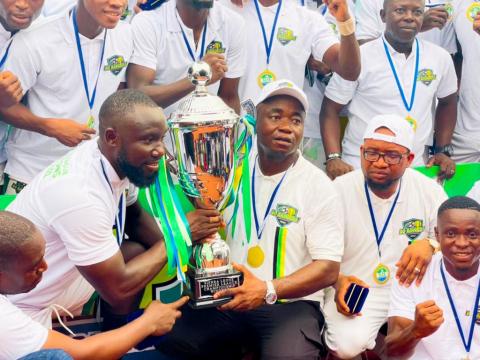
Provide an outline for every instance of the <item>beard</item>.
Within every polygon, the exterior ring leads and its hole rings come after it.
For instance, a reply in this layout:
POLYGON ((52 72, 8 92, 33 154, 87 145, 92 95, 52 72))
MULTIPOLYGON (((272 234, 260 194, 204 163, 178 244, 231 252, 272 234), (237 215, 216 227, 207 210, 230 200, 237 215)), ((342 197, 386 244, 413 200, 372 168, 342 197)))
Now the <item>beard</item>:
POLYGON ((195 8, 198 9, 209 9, 213 7, 213 0, 190 0, 191 5, 195 8))
POLYGON ((382 183, 379 183, 367 178, 367 183, 369 188, 373 190, 386 190, 390 188, 398 179, 390 179, 382 183))
POLYGON ((131 183, 138 187, 147 187, 153 184, 157 178, 158 172, 153 173, 148 175, 144 173, 141 166, 135 166, 129 163, 126 157, 126 152, 122 149, 119 154, 118 159, 118 165, 123 174, 128 178, 131 183))

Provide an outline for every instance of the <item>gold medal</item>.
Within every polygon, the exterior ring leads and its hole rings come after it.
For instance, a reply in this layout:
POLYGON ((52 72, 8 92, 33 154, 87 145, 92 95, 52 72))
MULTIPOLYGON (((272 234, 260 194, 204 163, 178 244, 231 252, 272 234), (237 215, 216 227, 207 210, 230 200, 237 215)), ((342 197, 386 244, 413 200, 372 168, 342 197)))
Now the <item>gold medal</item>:
POLYGON ((467 8, 466 15, 469 21, 473 22, 476 16, 480 11, 480 2, 474 2, 467 8))
POLYGON ((414 131, 414 133, 417 129, 417 121, 409 115, 406 118, 406 120, 412 127, 414 131))
POLYGON ((381 263, 374 269, 373 276, 375 282, 380 285, 384 285, 389 281, 390 277, 390 269, 385 265, 381 263))
POLYGON ((276 80, 276 75, 271 71, 267 69, 262 72, 261 72, 257 78, 257 82, 260 88, 262 88, 268 84, 276 80))
POLYGON ((264 262, 265 256, 264 252, 260 246, 256 245, 249 248, 248 253, 247 259, 247 263, 253 268, 257 268, 261 266, 264 262))
POLYGON ((88 118, 88 119, 86 124, 88 128, 94 128, 95 120, 93 116, 91 114, 88 118))

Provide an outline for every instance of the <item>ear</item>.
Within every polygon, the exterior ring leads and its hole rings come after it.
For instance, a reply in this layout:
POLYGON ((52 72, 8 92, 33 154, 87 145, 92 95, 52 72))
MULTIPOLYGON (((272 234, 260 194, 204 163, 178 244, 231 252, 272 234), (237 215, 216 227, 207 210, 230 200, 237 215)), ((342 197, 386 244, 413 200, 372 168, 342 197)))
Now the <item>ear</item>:
POLYGON ((120 141, 120 139, 116 130, 112 128, 107 128, 104 132, 104 139, 105 143, 112 147, 116 147, 119 145, 120 141))
POLYGON ((412 153, 410 153, 407 157, 408 166, 410 167, 415 157, 416 156, 412 153))
POLYGON ((361 145, 360 148, 360 158, 363 158, 364 146, 365 145, 361 145))
POLYGON ((385 14, 386 16, 385 12, 384 8, 383 10, 382 8, 380 11, 380 16, 383 23, 386 23, 385 14))
POLYGON ((435 236, 437 241, 441 241, 439 239, 439 233, 437 225, 436 227, 435 225, 434 230, 435 236))

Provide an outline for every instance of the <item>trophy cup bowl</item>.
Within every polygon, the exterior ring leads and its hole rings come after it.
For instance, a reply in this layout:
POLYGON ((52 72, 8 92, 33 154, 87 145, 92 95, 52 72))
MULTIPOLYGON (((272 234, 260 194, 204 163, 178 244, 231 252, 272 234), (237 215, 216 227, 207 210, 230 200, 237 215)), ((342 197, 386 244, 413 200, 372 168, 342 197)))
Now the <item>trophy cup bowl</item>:
MULTIPOLYGON (((233 182, 234 154, 240 117, 218 97, 208 93, 206 86, 211 77, 211 69, 207 63, 201 61, 193 64, 188 71, 189 78, 196 87, 193 93, 186 97, 168 120, 177 166, 177 176, 180 185, 185 194, 203 207, 220 208, 233 182)), ((190 305, 194 308, 203 308, 217 306, 230 301, 232 297, 215 299, 212 297, 217 291, 242 285, 243 274, 233 269, 230 263, 230 249, 217 233, 192 247, 192 255, 187 273, 190 291, 190 305)))

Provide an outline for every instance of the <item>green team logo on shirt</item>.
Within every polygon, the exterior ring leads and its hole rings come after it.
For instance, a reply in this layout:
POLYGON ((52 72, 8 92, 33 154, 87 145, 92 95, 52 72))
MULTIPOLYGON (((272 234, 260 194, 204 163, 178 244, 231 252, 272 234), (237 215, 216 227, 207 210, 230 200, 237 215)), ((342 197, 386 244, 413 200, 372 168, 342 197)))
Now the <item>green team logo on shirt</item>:
POLYGON ((71 154, 69 154, 57 160, 49 166, 47 168, 44 175, 44 178, 50 177, 54 179, 62 176, 68 174, 70 162, 71 154))
POLYGON ((467 9, 466 14, 467 18, 472 22, 474 21, 474 19, 476 16, 480 11, 480 2, 473 2, 467 9))
POLYGON ((437 76, 434 73, 432 69, 423 69, 419 71, 417 77, 417 81, 419 81, 428 86, 435 80, 436 80, 437 76))
POLYGON ((271 210, 271 215, 275 217, 276 217, 279 226, 286 226, 293 222, 293 223, 297 223, 301 219, 297 216, 299 211, 295 208, 288 205, 282 204, 277 204, 276 209, 271 210))
POLYGON ((286 45, 292 41, 295 41, 297 38, 298 37, 294 35, 293 30, 287 28, 281 27, 280 27, 277 32, 277 39, 282 45, 286 45))
POLYGON ((125 68, 128 64, 125 60, 123 56, 119 55, 115 55, 107 59, 107 64, 104 68, 104 71, 110 71, 112 74, 117 75, 121 72, 123 68, 125 68))
POLYGON ((213 40, 207 47, 206 50, 206 54, 212 53, 213 54, 224 54, 226 50, 223 46, 223 45, 221 41, 217 41, 213 40))
POLYGON ((409 242, 413 241, 414 240, 423 232, 425 228, 424 225, 423 220, 413 218, 402 222, 402 228, 399 233, 401 235, 405 235, 409 238, 409 242))

